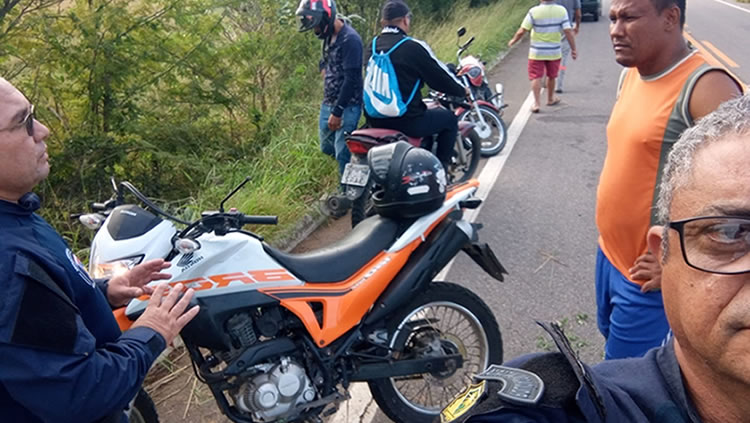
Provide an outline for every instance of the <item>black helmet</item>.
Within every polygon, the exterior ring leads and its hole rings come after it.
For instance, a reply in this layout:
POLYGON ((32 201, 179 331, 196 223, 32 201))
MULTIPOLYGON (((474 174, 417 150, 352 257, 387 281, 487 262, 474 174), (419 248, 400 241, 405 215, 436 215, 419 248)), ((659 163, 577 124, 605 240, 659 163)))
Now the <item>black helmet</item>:
POLYGON ((316 34, 318 38, 325 39, 329 37, 333 34, 334 24, 336 17, 336 5, 334 0, 301 0, 298 8, 295 14, 298 19, 300 32, 307 31, 319 26, 320 32, 316 34))
POLYGON ((379 215, 391 218, 416 218, 427 214, 437 209, 443 204, 446 194, 446 175, 443 167, 439 160, 427 150, 415 147, 404 141, 396 142, 372 148, 368 153, 368 162, 373 180, 376 184, 373 195, 373 202, 375 209, 379 215))

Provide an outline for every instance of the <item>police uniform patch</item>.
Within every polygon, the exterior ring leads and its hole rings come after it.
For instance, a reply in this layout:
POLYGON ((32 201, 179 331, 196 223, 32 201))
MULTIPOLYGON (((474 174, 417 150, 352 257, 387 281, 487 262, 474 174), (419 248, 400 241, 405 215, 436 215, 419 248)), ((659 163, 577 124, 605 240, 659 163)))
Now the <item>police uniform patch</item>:
POLYGON ((81 279, 93 287, 97 287, 95 283, 91 278, 80 260, 77 256, 74 255, 72 251, 68 248, 65 252, 67 257, 76 273, 81 277, 81 279))
POLYGON ((486 389, 486 381, 483 380, 475 384, 470 385, 449 404, 445 407, 441 413, 441 423, 449 423, 454 421, 470 410, 482 397, 486 389))

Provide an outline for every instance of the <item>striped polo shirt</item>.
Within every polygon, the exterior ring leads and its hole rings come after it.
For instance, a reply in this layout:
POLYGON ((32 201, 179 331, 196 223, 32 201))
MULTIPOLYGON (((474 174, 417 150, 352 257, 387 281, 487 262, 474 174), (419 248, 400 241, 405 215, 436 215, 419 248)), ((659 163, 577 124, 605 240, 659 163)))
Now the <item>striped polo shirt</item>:
POLYGON ((538 60, 556 60, 562 58, 561 43, 561 34, 563 30, 572 28, 565 7, 551 2, 543 1, 541 4, 530 9, 525 18, 521 26, 524 29, 531 32, 531 40, 529 54, 529 59, 538 60))

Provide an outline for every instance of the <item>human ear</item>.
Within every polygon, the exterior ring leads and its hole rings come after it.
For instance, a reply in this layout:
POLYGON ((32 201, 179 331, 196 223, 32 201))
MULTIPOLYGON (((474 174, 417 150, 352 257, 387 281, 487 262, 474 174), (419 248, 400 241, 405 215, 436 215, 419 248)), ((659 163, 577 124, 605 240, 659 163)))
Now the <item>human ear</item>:
POLYGON ((647 234, 647 239, 648 251, 655 255, 659 262, 664 262, 663 251, 663 246, 664 226, 656 225, 650 228, 647 234))
POLYGON ((680 8, 674 4, 670 7, 669 7, 662 11, 665 21, 665 29, 668 31, 681 30, 680 25, 681 13, 680 8))

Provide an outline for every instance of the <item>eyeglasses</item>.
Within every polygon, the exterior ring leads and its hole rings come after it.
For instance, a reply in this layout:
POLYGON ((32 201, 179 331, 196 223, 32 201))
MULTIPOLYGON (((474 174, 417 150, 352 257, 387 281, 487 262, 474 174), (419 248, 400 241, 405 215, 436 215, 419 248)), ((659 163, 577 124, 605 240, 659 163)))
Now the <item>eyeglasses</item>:
POLYGON ((21 127, 25 125, 26 129, 28 135, 33 137, 34 133, 34 129, 35 113, 34 114, 35 108, 33 104, 30 107, 29 112, 20 123, 16 124, 4 129, 0 129, 0 132, 7 131, 11 131, 21 127))
POLYGON ((684 260, 689 266, 699 270, 712 273, 729 275, 746 273, 750 272, 750 217, 722 216, 707 216, 687 219, 668 223, 668 227, 677 231, 680 237, 680 243, 684 260))

